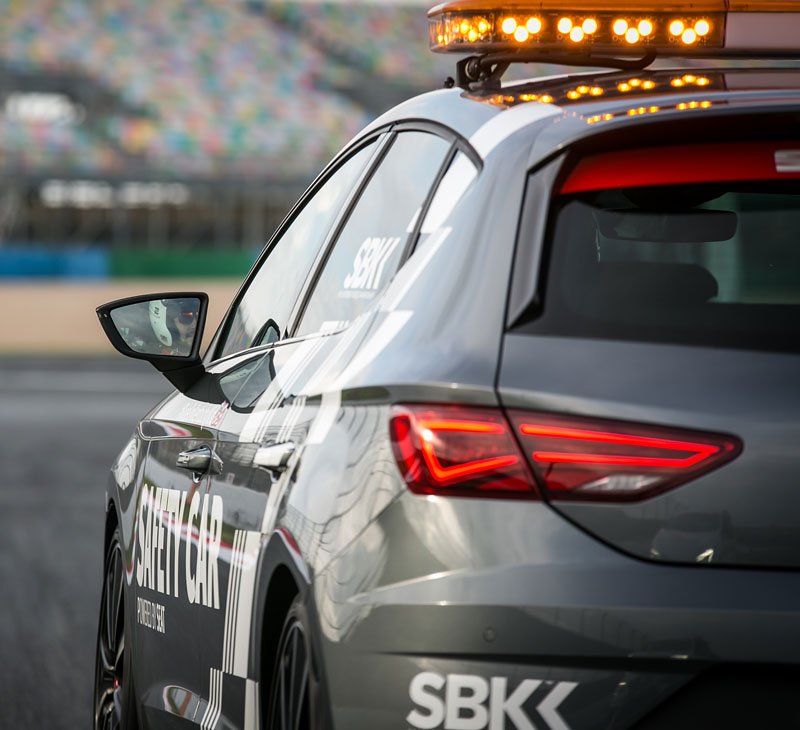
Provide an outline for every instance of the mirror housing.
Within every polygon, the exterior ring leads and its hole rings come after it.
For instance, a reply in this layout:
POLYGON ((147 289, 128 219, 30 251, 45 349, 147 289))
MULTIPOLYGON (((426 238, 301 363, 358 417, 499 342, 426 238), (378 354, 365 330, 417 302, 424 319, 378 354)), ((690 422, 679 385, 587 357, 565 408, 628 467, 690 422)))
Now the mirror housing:
POLYGON ((96 310, 101 325, 107 337, 116 350, 128 357, 147 360, 157 369, 180 391, 185 393, 206 373, 199 353, 208 307, 208 295, 202 292, 172 292, 142 295, 116 300, 99 306, 96 310))

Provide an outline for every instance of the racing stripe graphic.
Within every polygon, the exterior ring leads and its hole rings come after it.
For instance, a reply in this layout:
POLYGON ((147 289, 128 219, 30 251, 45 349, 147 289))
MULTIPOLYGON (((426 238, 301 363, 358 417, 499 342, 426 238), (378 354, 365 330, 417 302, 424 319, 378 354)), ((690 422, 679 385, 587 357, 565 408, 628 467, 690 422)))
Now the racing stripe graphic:
POLYGON ((251 413, 242 430, 239 438, 240 442, 252 442, 259 443, 262 439, 275 415, 277 409, 305 368, 323 346, 325 342, 325 337, 319 337, 300 343, 284 365, 280 369, 276 377, 269 385, 251 413))
POLYGON ((316 415, 310 427, 306 441, 306 445, 314 445, 323 443, 338 416, 341 409, 341 391, 327 391, 322 394, 319 407, 316 415))
POLYGON ((384 320, 377 329, 361 346, 358 351, 341 374, 335 386, 339 390, 343 389, 350 380, 375 360, 413 316, 413 312, 402 310, 387 312, 384 320))
POLYGON ((226 607, 223 646, 222 671, 228 674, 247 679, 247 675, 252 607, 255 584, 255 569, 261 537, 261 532, 237 530, 234 537, 228 592, 226 600, 226 607))
POLYGON ((213 730, 219 719, 222 707, 222 688, 223 676, 220 670, 211 668, 210 673, 210 685, 209 700, 204 714, 200 724, 202 730, 213 730))
POLYGON ((245 691, 245 709, 244 730, 260 730, 259 705, 259 683, 252 680, 246 680, 245 691))
POLYGON ((222 665, 224 671, 229 672, 233 662, 232 653, 232 643, 229 638, 233 631, 233 622, 235 614, 235 598, 238 594, 241 574, 241 562, 239 558, 244 540, 244 532, 236 530, 234 537, 230 566, 230 573, 226 601, 222 665))
POLYGON ((300 419, 306 404, 306 396, 297 396, 290 406, 280 430, 276 439, 276 443, 283 443, 289 441, 293 430, 300 419))
POLYGON ((312 375, 301 391, 308 395, 315 395, 328 389, 330 380, 337 370, 341 370, 346 361, 344 359, 349 353, 357 338, 363 334, 367 325, 371 320, 371 312, 364 312, 352 321, 346 331, 336 335, 337 341, 331 352, 326 355, 325 359, 312 375))
POLYGON ((413 255, 399 271, 381 299, 379 306, 380 311, 394 311, 399 307, 403 299, 438 251, 451 232, 452 228, 446 227, 440 229, 428 240, 423 248, 419 253, 419 258, 413 255))

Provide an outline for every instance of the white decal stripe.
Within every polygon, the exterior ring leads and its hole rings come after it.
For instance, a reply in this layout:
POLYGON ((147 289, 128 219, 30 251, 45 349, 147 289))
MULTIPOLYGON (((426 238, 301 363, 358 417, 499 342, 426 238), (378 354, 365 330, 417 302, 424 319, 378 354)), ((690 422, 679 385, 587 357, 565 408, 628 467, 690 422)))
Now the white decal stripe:
POLYGON ((287 396, 307 365, 325 345, 325 337, 319 337, 314 340, 302 343, 291 357, 284 367, 278 372, 276 379, 267 390, 269 391, 274 383, 279 383, 267 408, 256 434, 255 442, 260 443, 269 427, 275 418, 282 400, 287 396))
POLYGON ((306 445, 322 444, 336 420, 341 408, 341 391, 323 392, 318 411, 309 431, 306 441, 306 445))
POLYGON ((222 693, 223 673, 217 669, 216 674, 216 681, 217 687, 215 696, 216 700, 215 705, 215 711, 211 719, 208 730, 213 730, 216 726, 221 714, 222 704, 222 693))
POLYGON ((336 389, 341 390, 347 382, 375 360, 382 351, 402 329, 411 318, 413 313, 408 311, 393 311, 386 314, 386 318, 371 337, 364 343, 345 370, 341 375, 336 389))
POLYGON ((285 493, 288 488, 288 480, 284 479, 272 484, 268 493, 266 506, 264 512, 261 529, 261 534, 270 534, 273 530, 275 521, 277 517, 278 508, 285 493))
POLYGON ((290 440, 291 433, 295 427, 301 416, 305 407, 306 401, 305 396, 298 396, 293 402, 288 410, 276 440, 278 444, 290 440))
POLYGON ((244 534, 244 547, 241 555, 242 565, 239 582, 236 611, 234 651, 233 667, 232 674, 243 678, 247 678, 250 642, 250 636, 257 557, 261 538, 260 532, 249 531, 244 534))
POLYGON ((427 266, 451 232, 452 228, 446 227, 433 234, 420 251, 410 258, 406 265, 401 268, 387 291, 387 295, 380 304, 381 311, 391 311, 396 310, 411 287, 427 266))
POLYGON ((235 597, 236 593, 235 589, 238 570, 238 565, 236 558, 239 549, 240 537, 240 532, 237 530, 234 537, 230 566, 230 575, 228 589, 228 599, 226 603, 226 619, 225 640, 223 652, 223 667, 224 671, 230 671, 230 648, 233 629, 233 621, 235 597))
POLYGON ((259 711, 259 683, 248 679, 245 686, 245 709, 244 730, 260 730, 259 711))
POLYGON ((517 106, 507 110, 493 117, 472 135, 470 142, 481 157, 485 159, 493 149, 514 133, 525 127, 548 117, 563 115, 563 110, 555 105, 540 103, 529 103, 517 106))
POLYGON ((238 612, 240 597, 240 589, 241 589, 243 546, 245 538, 245 534, 243 531, 240 538, 240 547, 236 557, 237 561, 237 568, 236 581, 234 589, 234 600, 232 606, 231 629, 229 649, 229 654, 228 673, 234 673, 235 651, 237 630, 238 612))
POLYGON ((242 538, 242 531, 237 530, 234 535, 233 546, 231 557, 227 597, 226 602, 225 624, 223 646, 223 671, 230 673, 232 662, 232 648, 233 624, 235 612, 234 610, 237 580, 240 562, 236 559, 239 552, 242 538))
POLYGON ((219 716, 219 711, 217 707, 221 705, 222 673, 219 669, 210 669, 209 692, 209 697, 205 712, 200 724, 202 730, 210 730, 214 727, 219 716))
POLYGON ((236 559, 236 579, 233 590, 234 594, 232 606, 231 625, 231 630, 229 638, 229 672, 233 673, 238 610, 240 596, 243 562, 243 556, 246 534, 244 531, 240 531, 236 559))
MULTIPOLYGON (((233 564, 231 563, 227 590, 225 612, 223 640, 222 661, 222 667, 224 671, 228 671, 228 665, 227 658, 229 642, 231 606, 232 600, 232 590, 234 570, 233 564)), ((236 536, 233 543, 236 544, 236 536)))
POLYGON ((310 378, 301 391, 308 395, 313 395, 322 390, 326 390, 326 382, 331 375, 332 371, 339 363, 343 356, 351 347, 356 338, 360 335, 371 318, 368 312, 360 315, 351 322, 347 331, 336 337, 338 341, 324 361, 310 378))
POLYGON ((315 338, 303 342, 298 345, 288 360, 278 371, 275 378, 260 397, 253 411, 248 418, 240 434, 239 442, 259 442, 267 428, 277 406, 289 391, 307 363, 322 345, 321 338, 315 338))
MULTIPOLYGON (((228 651, 230 630, 230 624, 231 608, 233 591, 232 589, 234 581, 235 567, 233 560, 231 560, 229 572, 229 576, 226 599, 225 617, 223 643, 223 651, 222 666, 224 671, 228 671, 227 655, 228 651)), ((236 546, 238 538, 238 532, 234 534, 232 555, 235 555, 236 546)))
POLYGON ((215 709, 217 685, 216 678, 216 674, 218 670, 211 670, 209 695, 207 708, 202 723, 203 730, 209 730, 211 723, 211 719, 214 713, 215 709))

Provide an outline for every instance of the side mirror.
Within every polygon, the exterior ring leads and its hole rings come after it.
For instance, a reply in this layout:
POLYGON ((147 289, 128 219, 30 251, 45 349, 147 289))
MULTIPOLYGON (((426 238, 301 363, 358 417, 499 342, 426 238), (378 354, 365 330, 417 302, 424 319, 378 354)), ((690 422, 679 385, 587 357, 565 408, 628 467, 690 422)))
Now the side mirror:
POLYGON ((180 392, 186 392, 205 372, 199 353, 208 307, 208 296, 201 292, 182 292, 144 295, 117 300, 100 306, 96 311, 104 331, 113 346, 122 354, 132 358, 150 361, 180 392))

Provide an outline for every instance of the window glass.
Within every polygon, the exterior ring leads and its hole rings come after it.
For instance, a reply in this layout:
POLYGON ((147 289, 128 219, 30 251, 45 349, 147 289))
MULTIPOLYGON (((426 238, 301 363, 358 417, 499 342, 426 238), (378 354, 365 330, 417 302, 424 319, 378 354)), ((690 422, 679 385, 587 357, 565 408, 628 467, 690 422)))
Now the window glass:
POLYGON ((433 134, 421 132, 404 132, 399 134, 354 208, 340 235, 316 285, 301 322, 299 335, 342 326, 364 311, 395 273, 409 235, 413 229, 422 206, 450 147, 450 143, 433 134))
POLYGON ((800 352, 800 187, 795 183, 718 183, 713 184, 604 191, 577 196, 561 208, 557 218, 543 315, 530 326, 536 331, 557 334, 800 352))
POLYGON ((428 237, 442 226, 477 177, 478 170, 472 161, 463 153, 459 152, 455 156, 434 195, 420 230, 420 235, 416 245, 417 248, 423 246, 428 237))
POLYGON ((358 152, 339 168, 308 202, 275 245, 245 292, 234 313, 230 328, 220 346, 220 357, 273 341, 278 333, 283 333, 306 276, 314 261, 329 231, 375 147, 373 143, 358 152))

